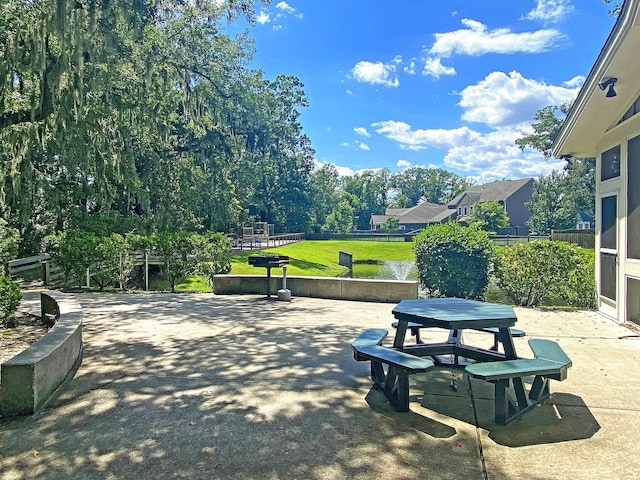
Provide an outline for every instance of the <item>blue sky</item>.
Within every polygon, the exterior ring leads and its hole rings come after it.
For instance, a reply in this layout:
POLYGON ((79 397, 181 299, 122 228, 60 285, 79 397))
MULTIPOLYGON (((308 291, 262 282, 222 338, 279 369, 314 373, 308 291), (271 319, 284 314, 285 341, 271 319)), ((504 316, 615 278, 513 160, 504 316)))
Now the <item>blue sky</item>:
POLYGON ((274 0, 271 5, 258 10, 257 24, 247 27, 255 41, 256 52, 250 66, 262 69, 268 79, 280 74, 294 75, 302 81, 311 106, 302 109, 301 122, 316 151, 316 164, 334 164, 345 176, 367 169, 386 168, 395 173, 414 166, 443 168, 479 183, 496 180, 535 177, 563 167, 563 161, 547 160, 537 151, 521 151, 513 141, 529 133, 537 110, 548 105, 557 105, 574 99, 616 20, 608 15, 608 5, 599 0, 393 0, 274 0))

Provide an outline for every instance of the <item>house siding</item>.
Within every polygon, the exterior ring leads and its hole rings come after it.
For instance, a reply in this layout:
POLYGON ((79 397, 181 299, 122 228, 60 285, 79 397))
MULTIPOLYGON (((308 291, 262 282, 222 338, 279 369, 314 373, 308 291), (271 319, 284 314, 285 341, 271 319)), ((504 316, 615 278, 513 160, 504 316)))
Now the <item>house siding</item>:
POLYGON ((530 211, 526 208, 525 203, 531 201, 533 192, 533 178, 530 181, 526 183, 518 190, 506 199, 505 203, 506 207, 506 211, 510 219, 510 225, 513 227, 525 227, 531 215, 530 211))

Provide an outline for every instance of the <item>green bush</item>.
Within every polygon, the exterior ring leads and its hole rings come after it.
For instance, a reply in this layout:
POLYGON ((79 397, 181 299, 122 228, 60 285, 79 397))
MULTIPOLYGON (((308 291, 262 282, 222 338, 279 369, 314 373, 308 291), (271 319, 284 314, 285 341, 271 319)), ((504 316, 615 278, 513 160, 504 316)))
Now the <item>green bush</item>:
POLYGON ((196 258, 197 264, 196 269, 197 273, 203 276, 207 279, 209 286, 213 288, 214 276, 217 274, 228 274, 231 270, 231 263, 229 258, 224 254, 231 250, 231 245, 224 235, 220 233, 210 232, 204 235, 193 235, 193 242, 196 253, 196 258))
POLYGON ((19 233, 17 229, 9 227, 4 219, 0 218, 0 263, 3 265, 9 261, 17 258, 19 237, 19 233))
POLYGON ((568 272, 567 283, 566 288, 562 289, 561 296, 569 305, 580 308, 593 309, 597 308, 595 277, 595 251, 590 249, 586 249, 571 245, 577 254, 576 260, 578 260, 574 269, 568 272))
POLYGON ((551 297, 564 299, 569 305, 592 309, 595 305, 594 253, 564 242, 546 241, 535 241, 533 242, 516 244, 499 250, 495 264, 495 276, 499 285, 516 305, 532 307, 540 305, 544 300, 551 297))
POLYGON ((96 251, 98 240, 96 236, 92 233, 81 231, 68 231, 54 235, 48 236, 46 240, 46 250, 56 264, 63 270, 65 287, 74 280, 76 285, 82 285, 85 283, 86 271, 97 256, 96 251))
POLYGON ((172 293, 175 293, 175 288, 178 280, 187 276, 194 272, 198 261, 194 258, 195 248, 193 234, 182 231, 174 233, 170 232, 159 232, 152 235, 149 240, 151 247, 151 253, 160 257, 162 262, 161 270, 169 284, 172 293))
POLYGON ((0 321, 4 323, 8 319, 12 316, 17 309, 21 299, 21 293, 19 284, 6 275, 0 275, 0 321))
POLYGON ((489 240, 487 233, 474 227, 464 227, 455 222, 450 222, 445 224, 429 226, 419 233, 414 240, 413 250, 416 257, 416 265, 422 286, 432 295, 439 295, 473 299, 482 299, 489 282, 489 268, 494 255, 493 243, 489 240))
POLYGON ((134 267, 134 258, 128 240, 120 234, 114 233, 109 236, 98 237, 95 250, 96 256, 91 266, 92 280, 97 284, 101 291, 106 287, 116 282, 120 285, 122 289, 125 289, 134 267))

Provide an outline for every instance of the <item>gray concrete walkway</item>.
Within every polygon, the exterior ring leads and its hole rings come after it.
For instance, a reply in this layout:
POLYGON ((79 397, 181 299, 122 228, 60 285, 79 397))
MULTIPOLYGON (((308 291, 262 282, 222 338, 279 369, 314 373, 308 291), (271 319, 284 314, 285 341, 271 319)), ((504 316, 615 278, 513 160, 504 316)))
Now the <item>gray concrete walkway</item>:
MULTIPOLYGON (((389 409, 368 378, 368 363, 353 361, 349 342, 367 327, 391 328, 393 305, 297 298, 290 303, 264 301, 263 297, 153 294, 121 295, 76 295, 85 312, 83 365, 48 408, 32 417, 0 421, 0 479, 166 479, 409 479, 640 479, 640 339, 632 331, 591 312, 569 313, 517 309, 518 325, 530 337, 556 339, 574 361, 566 382, 552 382, 553 395, 546 403, 505 427, 492 424, 491 385, 473 381, 471 390, 462 372, 441 369, 412 377, 411 413, 398 413, 389 409), (452 374, 460 387, 456 393, 448 388, 452 374)), ((532 356, 525 339, 516 339, 519 356, 532 356)), ((491 344, 488 334, 476 333, 466 341, 491 344)))

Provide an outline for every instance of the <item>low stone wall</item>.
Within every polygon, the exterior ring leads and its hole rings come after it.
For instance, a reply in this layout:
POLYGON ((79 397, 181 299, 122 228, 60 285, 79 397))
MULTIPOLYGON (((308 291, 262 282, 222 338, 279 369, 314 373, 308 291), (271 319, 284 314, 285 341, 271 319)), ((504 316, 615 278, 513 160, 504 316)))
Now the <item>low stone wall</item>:
MULTIPOLYGON (((287 276, 286 286, 293 296, 362 301, 398 303, 402 299, 418 298, 418 283, 414 281, 407 281, 321 277, 287 276)), ((214 294, 267 294, 266 275, 216 275, 214 279, 214 294)), ((282 286, 282 277, 271 276, 270 294, 275 294, 282 286)))
POLYGON ((41 310, 43 319, 55 320, 55 324, 47 334, 27 349, 4 363, 0 367, 0 413, 5 417, 32 414, 39 410, 81 361, 82 343, 82 325, 83 315, 80 305, 70 297, 58 292, 50 291, 41 293, 41 310))

